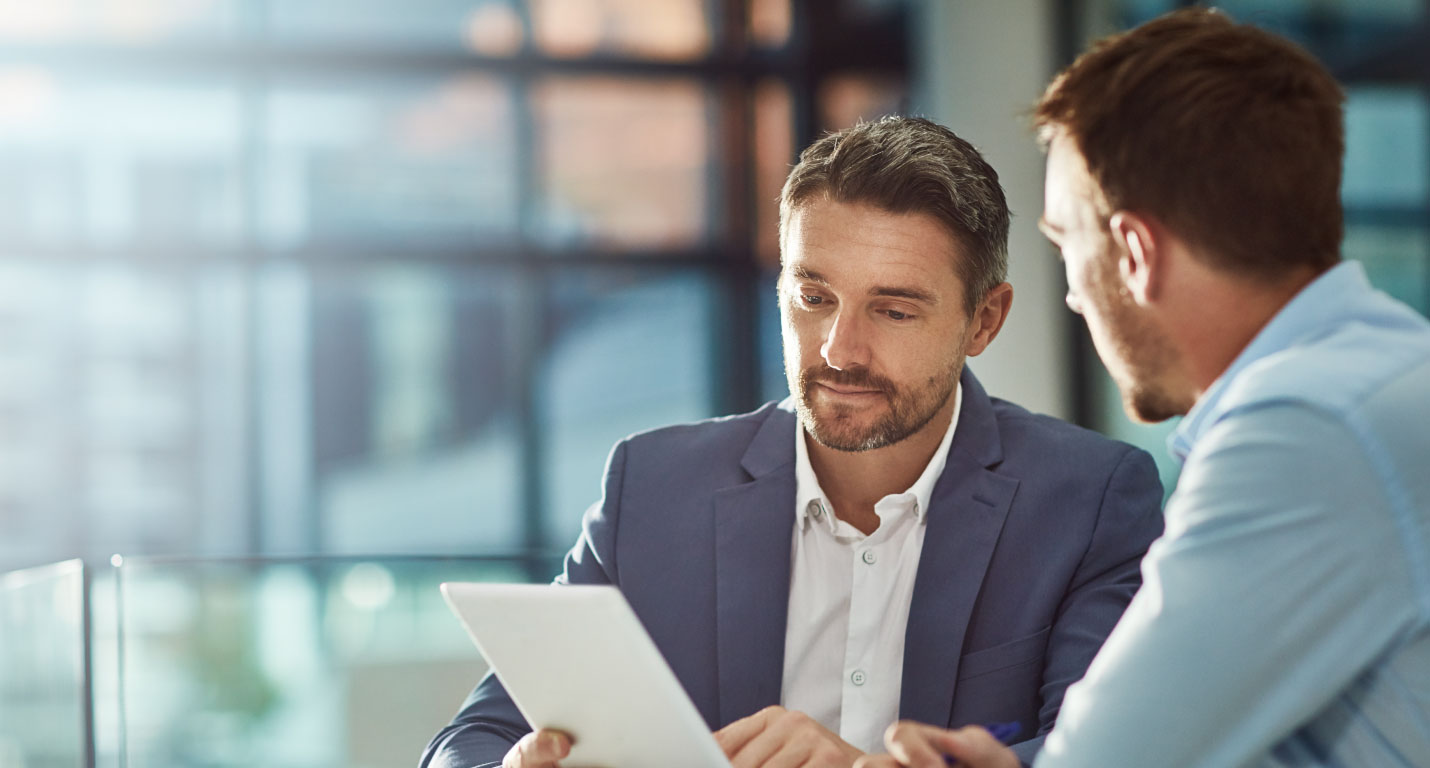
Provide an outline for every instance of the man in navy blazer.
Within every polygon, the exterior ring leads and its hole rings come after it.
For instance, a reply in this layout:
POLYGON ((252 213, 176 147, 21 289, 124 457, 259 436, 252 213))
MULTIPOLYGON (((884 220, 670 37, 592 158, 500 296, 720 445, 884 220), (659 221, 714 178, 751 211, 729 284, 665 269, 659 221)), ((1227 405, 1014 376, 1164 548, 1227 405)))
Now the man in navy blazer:
MULTIPOLYGON (((1147 453, 988 396, 963 361, 987 348, 1005 321, 1013 293, 1005 281, 1008 211, 996 175, 971 146, 940 126, 915 118, 888 118, 825 137, 807 149, 786 184, 781 203, 781 317, 791 398, 752 413, 636 434, 616 446, 607 465, 603 498, 589 510, 558 582, 618 585, 735 766, 847 766, 880 744, 883 730, 900 718, 930 723, 1004 725, 1021 759, 1029 763, 1057 716, 1066 687, 1078 680, 1140 584, 1139 560, 1161 531, 1161 488, 1147 453)), ((557 765, 570 746, 559 732, 532 733, 495 677, 488 675, 423 754, 423 768, 501 764, 510 768, 557 765)))

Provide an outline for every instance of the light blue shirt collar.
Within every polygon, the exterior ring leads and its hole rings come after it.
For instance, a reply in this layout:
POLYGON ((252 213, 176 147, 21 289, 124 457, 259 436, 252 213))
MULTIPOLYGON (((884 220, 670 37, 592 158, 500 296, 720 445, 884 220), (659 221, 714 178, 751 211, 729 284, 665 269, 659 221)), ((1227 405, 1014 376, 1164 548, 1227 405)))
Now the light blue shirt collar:
POLYGON ((1260 360, 1304 341, 1308 334, 1325 332, 1325 317, 1330 307, 1341 304, 1347 297, 1361 294, 1372 289, 1361 262, 1345 261, 1321 275, 1304 288, 1276 314, 1197 401, 1168 439, 1168 449, 1177 462, 1185 462, 1194 445, 1217 411, 1217 405, 1231 382, 1249 366, 1260 360))

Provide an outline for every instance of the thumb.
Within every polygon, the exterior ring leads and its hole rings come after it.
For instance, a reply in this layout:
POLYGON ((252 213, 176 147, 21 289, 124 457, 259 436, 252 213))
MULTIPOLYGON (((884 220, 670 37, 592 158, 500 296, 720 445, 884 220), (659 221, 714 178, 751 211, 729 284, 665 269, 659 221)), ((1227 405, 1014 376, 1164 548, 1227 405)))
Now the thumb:
POLYGON ((936 744, 948 754, 970 768, 1020 768, 1021 763, 1015 754, 983 728, 975 726, 968 726, 954 731, 938 734, 935 738, 936 744))
POLYGON ((505 768, 545 768, 564 758, 569 754, 572 742, 568 735, 556 730, 545 729, 525 735, 508 755, 508 760, 504 762, 505 768), (515 755, 516 761, 510 760, 515 755))

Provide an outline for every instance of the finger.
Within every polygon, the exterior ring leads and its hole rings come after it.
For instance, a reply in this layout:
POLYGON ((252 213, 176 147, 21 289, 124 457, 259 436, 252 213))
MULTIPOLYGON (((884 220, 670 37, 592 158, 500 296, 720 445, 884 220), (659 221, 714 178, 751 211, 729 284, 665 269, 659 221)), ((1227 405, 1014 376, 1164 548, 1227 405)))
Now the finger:
POLYGON ((858 759, 854 764, 853 768, 900 768, 899 762, 889 755, 867 755, 858 759))
POLYGON ((832 766, 849 766, 861 754, 822 728, 808 726, 814 722, 807 724, 795 723, 796 727, 791 728, 782 734, 773 754, 760 763, 761 768, 828 768, 832 766))
MULTIPOLYGON (((780 709, 776 711, 766 710, 762 712, 762 728, 741 746, 729 754, 733 768, 763 768, 768 765, 774 756, 783 750, 803 716, 799 713, 780 709)), ((793 759, 793 755, 785 755, 786 760, 793 759)))
POLYGON ((1016 755, 985 729, 977 726, 968 726, 955 731, 938 733, 933 736, 934 744, 945 753, 954 757, 971 768, 1018 768, 1021 764, 1016 755))
POLYGON ((565 733, 550 729, 544 729, 526 735, 509 751, 503 763, 504 768, 550 768, 569 754, 572 741, 565 733))
POLYGON ((890 727, 885 733, 885 744, 891 756, 901 764, 913 768, 941 768, 946 765, 944 753, 936 743, 934 738, 948 733, 942 729, 910 721, 901 721, 890 727))
POLYGON ((779 749, 781 745, 781 738, 768 728, 761 731, 736 749, 731 751, 728 755, 733 768, 763 768, 767 762, 779 749))
POLYGON ((728 758, 732 758, 738 752, 752 739, 764 730, 770 718, 770 708, 768 708, 729 724, 714 733, 717 742, 728 758))

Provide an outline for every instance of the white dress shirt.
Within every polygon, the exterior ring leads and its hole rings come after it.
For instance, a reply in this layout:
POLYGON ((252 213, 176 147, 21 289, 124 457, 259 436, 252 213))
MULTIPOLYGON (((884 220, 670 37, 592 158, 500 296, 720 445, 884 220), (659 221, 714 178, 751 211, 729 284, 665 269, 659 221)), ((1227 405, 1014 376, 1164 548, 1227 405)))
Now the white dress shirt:
POLYGON ((792 564, 781 701, 783 707, 805 713, 852 745, 866 752, 882 752, 884 730, 898 718, 906 625, 925 532, 925 515, 933 489, 943 471, 958 419, 962 385, 957 386, 952 420, 925 470, 907 491, 882 497, 874 507, 880 526, 869 536, 837 517, 810 464, 804 428, 796 421, 796 520, 792 543, 792 564))

